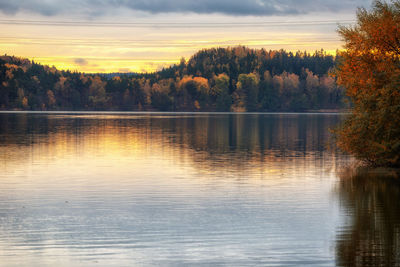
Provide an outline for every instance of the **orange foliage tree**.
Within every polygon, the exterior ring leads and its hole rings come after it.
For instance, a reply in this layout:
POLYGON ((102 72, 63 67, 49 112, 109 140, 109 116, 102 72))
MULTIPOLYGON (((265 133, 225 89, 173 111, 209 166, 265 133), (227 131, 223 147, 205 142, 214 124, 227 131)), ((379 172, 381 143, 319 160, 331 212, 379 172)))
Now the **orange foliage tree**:
POLYGON ((400 166, 400 0, 389 2, 375 1, 371 10, 359 9, 357 13, 357 25, 347 27, 343 26, 339 27, 339 33, 345 41, 345 51, 341 53, 342 60, 339 64, 337 71, 338 83, 347 89, 347 94, 350 98, 354 106, 351 114, 336 132, 339 147, 363 161, 375 166, 400 166))

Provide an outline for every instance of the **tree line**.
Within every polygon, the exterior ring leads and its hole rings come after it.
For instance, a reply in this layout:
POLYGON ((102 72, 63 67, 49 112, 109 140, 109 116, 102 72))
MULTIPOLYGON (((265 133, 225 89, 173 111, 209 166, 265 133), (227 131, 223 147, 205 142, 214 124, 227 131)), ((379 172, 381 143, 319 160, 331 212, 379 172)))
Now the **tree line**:
POLYGON ((306 52, 268 51, 261 49, 252 49, 242 46, 237 47, 205 49, 198 52, 187 61, 183 59, 177 64, 153 73, 112 75, 108 74, 89 74, 58 70, 54 67, 45 66, 26 59, 12 56, 0 56, 0 109, 47 110, 124 110, 128 111, 145 110, 174 111, 300 111, 322 109, 339 109, 345 107, 344 90, 336 84, 336 80, 330 73, 338 60, 336 56, 329 55, 322 50, 311 54, 306 52))

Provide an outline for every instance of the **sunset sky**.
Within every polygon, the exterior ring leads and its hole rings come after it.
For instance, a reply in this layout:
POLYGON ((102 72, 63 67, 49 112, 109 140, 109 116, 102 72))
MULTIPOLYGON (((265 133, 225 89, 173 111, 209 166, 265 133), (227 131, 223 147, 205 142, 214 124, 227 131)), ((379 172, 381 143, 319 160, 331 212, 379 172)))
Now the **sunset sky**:
POLYGON ((251 0, 247 1, 239 0, 93 0, 24 0, 18 1, 0 0, 0 54, 14 55, 29 58, 44 64, 53 65, 58 68, 90 72, 144 72, 153 71, 177 62, 183 57, 188 58, 202 48, 244 45, 254 48, 298 50, 312 51, 322 48, 332 53, 341 47, 341 41, 336 32, 337 25, 354 23, 356 7, 370 7, 372 0, 251 0))

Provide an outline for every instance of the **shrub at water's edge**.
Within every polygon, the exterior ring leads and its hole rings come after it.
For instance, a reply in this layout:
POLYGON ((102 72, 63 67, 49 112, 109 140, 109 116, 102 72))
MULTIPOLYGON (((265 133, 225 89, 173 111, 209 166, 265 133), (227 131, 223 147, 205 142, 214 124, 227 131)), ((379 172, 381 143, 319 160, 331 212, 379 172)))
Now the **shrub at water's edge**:
POLYGON ((354 105, 351 115, 336 132, 339 147, 345 151, 351 153, 357 158, 373 166, 379 166, 400 167, 400 1, 393 1, 390 5, 376 0, 371 11, 360 9, 357 14, 357 25, 350 27, 340 27, 339 32, 345 42, 345 51, 340 54, 342 60, 339 64, 337 72, 338 83, 346 88, 347 94, 354 105))

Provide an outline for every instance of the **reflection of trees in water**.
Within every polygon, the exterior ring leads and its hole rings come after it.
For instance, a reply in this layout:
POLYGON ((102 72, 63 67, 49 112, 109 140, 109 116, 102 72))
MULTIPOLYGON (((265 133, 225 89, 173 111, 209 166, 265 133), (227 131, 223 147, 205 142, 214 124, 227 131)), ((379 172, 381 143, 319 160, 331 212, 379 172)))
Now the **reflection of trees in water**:
POLYGON ((255 114, 239 115, 235 114, 227 115, 210 115, 204 114, 197 116, 151 116, 97 116, 92 119, 85 116, 68 116, 17 114, 0 114, 0 133, 2 137, 1 143, 16 143, 23 144, 23 140, 32 141, 26 136, 32 136, 39 139, 56 132, 61 132, 70 135, 84 135, 90 133, 94 130, 99 133, 112 130, 117 134, 123 133, 123 129, 127 127, 145 129, 145 133, 152 132, 156 138, 166 134, 175 136, 175 142, 187 144, 196 149, 220 152, 224 152, 234 149, 253 151, 257 149, 270 149, 300 151, 322 151, 329 140, 328 128, 334 126, 339 120, 339 116, 313 115, 263 115, 255 114))
POLYGON ((170 151, 169 156, 179 161, 183 156, 201 164, 212 165, 213 169, 219 165, 230 166, 242 166, 267 162, 283 160, 289 157, 294 160, 306 156, 319 156, 326 150, 326 146, 331 139, 327 128, 336 126, 341 117, 333 115, 320 115, 278 114, 274 115, 258 114, 231 114, 167 115, 114 115, 82 116, 27 114, 0 114, 0 140, 1 144, 32 147, 36 144, 44 144, 51 147, 59 145, 84 147, 95 140, 99 140, 100 146, 103 138, 114 139, 120 145, 125 146, 134 140, 146 146, 153 144, 158 144, 156 149, 160 148, 164 151, 170 151))
POLYGON ((398 174, 394 173, 382 173, 358 170, 354 171, 349 170, 342 174, 339 186, 339 195, 342 203, 347 212, 351 217, 350 224, 341 231, 337 239, 336 251, 337 257, 337 264, 340 266, 400 266, 400 182, 398 174))

